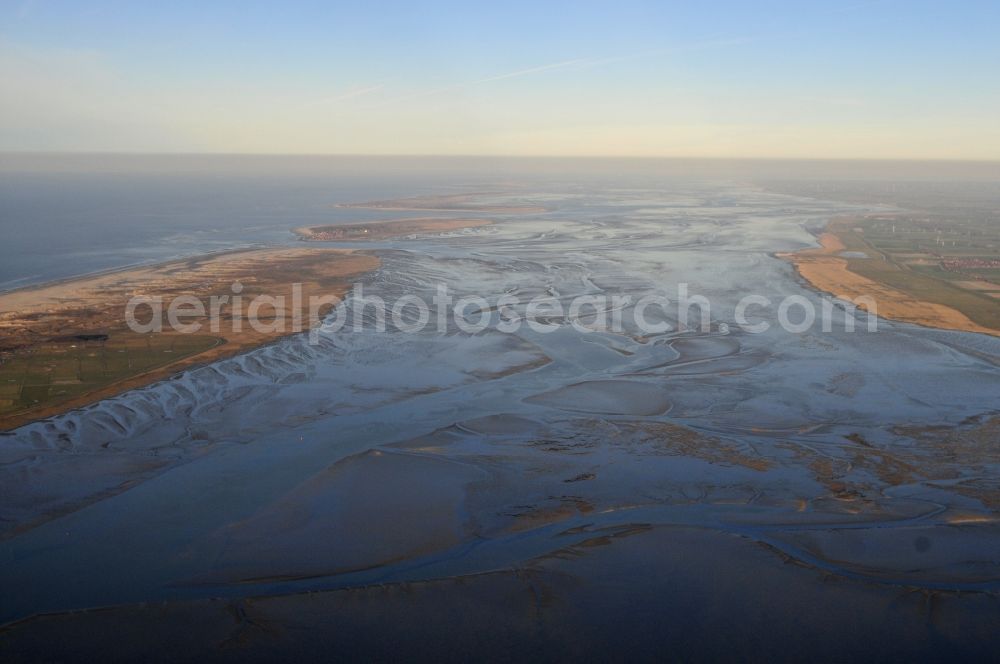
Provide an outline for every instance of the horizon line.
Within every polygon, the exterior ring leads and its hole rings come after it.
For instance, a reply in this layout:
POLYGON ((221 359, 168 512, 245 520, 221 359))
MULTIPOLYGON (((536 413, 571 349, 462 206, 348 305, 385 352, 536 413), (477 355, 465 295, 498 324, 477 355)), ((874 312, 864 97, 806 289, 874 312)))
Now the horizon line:
POLYGON ((666 160, 691 161, 757 161, 780 162, 886 162, 988 164, 1000 164, 1000 157, 989 159, 968 159, 952 157, 847 157, 737 156, 661 155, 540 154, 466 153, 360 153, 281 152, 151 151, 91 150, 18 150, 0 149, 0 155, 35 156, 110 156, 135 157, 148 156, 175 157, 243 157, 360 158, 465 159, 549 159, 572 160, 632 160, 643 161, 666 160))

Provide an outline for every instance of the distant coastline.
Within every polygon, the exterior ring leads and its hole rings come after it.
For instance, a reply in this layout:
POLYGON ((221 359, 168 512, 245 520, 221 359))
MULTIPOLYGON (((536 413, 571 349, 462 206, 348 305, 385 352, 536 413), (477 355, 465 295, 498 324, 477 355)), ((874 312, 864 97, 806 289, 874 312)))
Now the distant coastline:
POLYGON ((467 212, 492 213, 509 213, 526 214, 547 212, 547 208, 533 204, 490 203, 490 198, 497 194, 485 193, 476 193, 420 196, 406 198, 339 204, 335 207, 400 211, 467 212))
POLYGON ((366 241, 381 240, 430 233, 439 233, 484 226, 492 224, 491 220, 483 219, 417 218, 408 219, 382 220, 359 223, 299 227, 292 230, 302 241, 366 241))

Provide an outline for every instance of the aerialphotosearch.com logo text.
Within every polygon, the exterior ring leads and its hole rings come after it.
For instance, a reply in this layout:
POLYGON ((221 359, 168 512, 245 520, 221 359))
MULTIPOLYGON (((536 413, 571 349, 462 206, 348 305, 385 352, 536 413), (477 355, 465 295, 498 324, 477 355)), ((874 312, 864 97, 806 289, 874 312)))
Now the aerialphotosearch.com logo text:
POLYGON ((292 284, 289 295, 243 294, 243 285, 236 281, 228 294, 206 296, 182 295, 171 298, 146 295, 132 297, 126 305, 125 318, 130 330, 140 333, 162 332, 236 334, 251 330, 264 336, 308 331, 310 343, 317 343, 322 333, 371 330, 383 332, 389 329, 404 333, 423 333, 431 326, 440 334, 458 331, 473 335, 490 329, 513 334, 525 327, 536 333, 551 333, 568 325, 583 333, 604 332, 652 335, 691 330, 730 332, 731 322, 744 332, 758 335, 772 328, 775 323, 787 332, 798 334, 812 330, 833 331, 835 318, 840 320, 836 330, 854 331, 859 307, 866 313, 866 330, 877 331, 877 305, 873 297, 820 297, 819 304, 801 295, 788 295, 777 301, 759 294, 745 294, 723 318, 714 318, 711 302, 704 296, 690 294, 688 283, 679 283, 672 298, 663 293, 649 293, 638 297, 616 294, 583 294, 565 298, 547 292, 524 300, 514 291, 490 298, 473 295, 454 296, 446 285, 439 285, 429 300, 409 293, 389 302, 380 296, 365 294, 363 284, 355 284, 347 296, 304 294, 302 284, 292 284))

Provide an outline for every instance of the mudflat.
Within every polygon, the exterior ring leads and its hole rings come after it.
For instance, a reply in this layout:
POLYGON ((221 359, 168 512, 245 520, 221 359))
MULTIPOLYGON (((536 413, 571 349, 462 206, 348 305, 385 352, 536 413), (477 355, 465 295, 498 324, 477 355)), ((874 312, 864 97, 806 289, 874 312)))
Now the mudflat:
POLYGON ((467 659, 487 651, 509 659, 574 656, 745 659, 985 658, 997 650, 1000 442, 1000 338, 910 325, 845 326, 843 309, 835 307, 829 331, 791 332, 777 323, 775 307, 758 309, 768 331, 721 330, 736 296, 753 293, 815 297, 776 254, 807 246, 814 222, 843 214, 841 205, 788 199, 756 190, 721 190, 714 184, 676 184, 677 190, 520 190, 510 203, 538 199, 560 207, 544 217, 511 215, 484 229, 383 243, 379 273, 365 280, 365 293, 391 302, 405 294, 431 302, 442 283, 457 297, 515 295, 518 316, 534 296, 630 295, 632 302, 689 284, 713 303, 711 327, 682 326, 674 311, 663 310, 669 330, 653 334, 627 322, 623 331, 582 333, 567 317, 549 319, 552 329, 460 333, 459 328, 316 330, 315 339, 295 335, 5 434, 0 449, 0 657, 9 662, 109 657, 246 661, 359 653, 385 659, 428 649, 467 659))

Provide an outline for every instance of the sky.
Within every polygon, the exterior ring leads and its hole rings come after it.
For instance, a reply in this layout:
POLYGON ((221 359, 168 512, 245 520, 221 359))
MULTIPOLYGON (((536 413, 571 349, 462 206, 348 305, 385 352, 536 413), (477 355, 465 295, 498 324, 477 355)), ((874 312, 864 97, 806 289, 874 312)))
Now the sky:
POLYGON ((1000 153, 1000 2, 853 1, 653 2, 344 2, 66 2, 55 0, 0 0, 0 151, 340 154, 422 154, 999 160, 1000 153))

